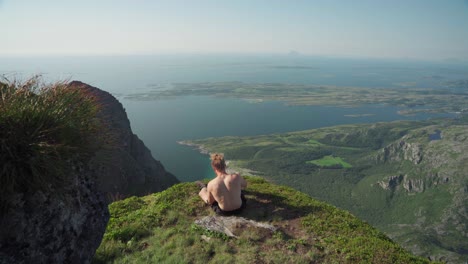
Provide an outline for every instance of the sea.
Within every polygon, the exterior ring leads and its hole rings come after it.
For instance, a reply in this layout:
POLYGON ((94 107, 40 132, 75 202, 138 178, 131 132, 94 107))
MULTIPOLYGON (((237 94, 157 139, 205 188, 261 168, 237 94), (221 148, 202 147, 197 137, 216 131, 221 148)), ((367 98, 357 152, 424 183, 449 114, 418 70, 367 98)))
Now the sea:
POLYGON ((253 102, 241 99, 206 96, 186 96, 148 101, 138 101, 125 97, 132 94, 149 92, 162 84, 166 87, 173 83, 225 82, 305 84, 382 88, 438 88, 451 89, 450 82, 468 79, 468 64, 455 61, 432 62, 403 59, 395 60, 318 57, 314 56, 265 54, 193 54, 173 55, 63 56, 0 57, 0 77, 10 80, 24 80, 35 75, 41 75, 46 82, 79 80, 109 92, 122 103, 128 115, 133 132, 139 136, 151 151, 155 159, 160 160, 167 170, 172 173, 181 181, 192 181, 214 177, 207 156, 188 146, 178 144, 178 141, 225 136, 249 136, 288 132, 344 124, 402 120, 418 120, 451 115, 422 113, 411 116, 398 115, 402 107, 386 105, 365 105, 357 107, 319 106, 292 106, 279 101, 253 102))

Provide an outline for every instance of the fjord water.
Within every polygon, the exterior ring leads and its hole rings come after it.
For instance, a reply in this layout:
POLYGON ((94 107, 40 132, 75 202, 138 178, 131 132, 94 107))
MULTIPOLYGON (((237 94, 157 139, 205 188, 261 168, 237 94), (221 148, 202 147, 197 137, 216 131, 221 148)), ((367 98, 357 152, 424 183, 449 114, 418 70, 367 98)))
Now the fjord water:
POLYGON ((226 136, 243 136, 278 133, 351 123, 363 123, 404 119, 427 118, 428 115, 405 117, 397 114, 398 108, 391 106, 376 105, 348 108, 321 106, 288 106, 281 102, 250 103, 242 100, 234 99, 215 99, 211 97, 191 96, 172 100, 150 101, 124 101, 135 133, 137 133, 151 149, 155 157, 161 160, 165 166, 181 180, 188 181, 213 177, 214 175, 209 165, 208 157, 189 147, 176 144, 179 140, 226 136), (350 117, 347 115, 359 115, 372 113, 373 116, 350 117))
POLYGON ((170 99, 149 101, 137 101, 126 99, 126 94, 150 92, 156 84, 165 84, 179 82, 212 82, 239 81, 249 83, 261 83, 266 82, 316 84, 344 86, 385 87, 393 88, 397 87, 444 88, 444 82, 463 79, 468 79, 468 72, 463 65, 445 63, 317 58, 319 57, 289 56, 177 55, 153 56, 61 57, 0 58, 0 74, 10 78, 26 78, 34 74, 42 74, 46 80, 53 81, 66 79, 79 80, 107 91, 115 95, 125 107, 134 132, 142 139, 152 152, 154 157, 162 162, 168 171, 174 174, 182 181, 192 181, 198 179, 214 177, 209 165, 208 157, 189 147, 176 144, 181 140, 223 136, 242 136, 277 133, 352 123, 362 123, 408 119, 426 119, 435 115, 421 114, 409 117, 397 115, 398 107, 385 105, 372 105, 350 108, 327 106, 288 106, 281 102, 271 102, 253 103, 238 99, 201 96, 187 96, 170 99))

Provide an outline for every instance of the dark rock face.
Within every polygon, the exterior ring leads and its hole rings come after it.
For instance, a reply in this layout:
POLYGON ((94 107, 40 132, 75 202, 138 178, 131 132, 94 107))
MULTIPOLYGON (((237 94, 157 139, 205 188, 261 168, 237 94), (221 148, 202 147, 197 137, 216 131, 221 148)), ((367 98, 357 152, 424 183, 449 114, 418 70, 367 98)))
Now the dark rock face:
POLYGON ((150 151, 144 144, 132 131, 125 110, 122 105, 115 97, 108 93, 99 89, 77 81, 72 81, 69 86, 73 88, 84 89, 88 92, 95 95, 102 107, 98 117, 106 122, 113 134, 111 139, 117 147, 110 150, 103 150, 98 153, 93 161, 99 171, 98 181, 100 190, 104 192, 109 200, 119 199, 125 197, 133 195, 143 195, 164 190, 176 183, 180 182, 174 176, 166 171, 161 163, 153 158, 150 151))
POLYGON ((0 263, 89 263, 100 243, 109 217, 106 200, 103 194, 97 191, 97 186, 94 180, 96 173, 83 165, 79 165, 71 173, 74 180, 70 185, 58 188, 52 187, 47 191, 37 191, 29 193, 17 193, 13 199, 11 209, 0 217, 0 263))
POLYGON ((48 190, 38 190, 14 194, 11 198, 10 207, 0 215, 0 263, 90 263, 101 242, 109 217, 107 205, 113 200, 133 195, 142 195, 163 190, 178 182, 175 176, 165 171, 164 167, 152 157, 150 152, 139 138, 132 133, 126 113, 122 105, 113 96, 108 93, 83 83, 75 81, 69 84, 70 88, 83 89, 94 95, 102 107, 97 117, 107 124, 111 133, 109 148, 100 150, 92 157, 90 162, 70 161, 70 174, 72 181, 64 186, 49 186, 48 190))

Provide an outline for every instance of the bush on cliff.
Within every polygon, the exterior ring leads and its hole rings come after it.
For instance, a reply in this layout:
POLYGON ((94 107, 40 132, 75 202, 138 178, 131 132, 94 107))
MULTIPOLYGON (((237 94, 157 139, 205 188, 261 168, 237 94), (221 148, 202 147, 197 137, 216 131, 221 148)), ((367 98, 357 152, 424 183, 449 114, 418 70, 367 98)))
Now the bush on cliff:
POLYGON ((88 94, 79 89, 72 89, 64 82, 44 85, 39 78, 35 77, 25 82, 0 82, 0 191, 2 195, 0 199, 0 206, 5 207, 8 203, 8 194, 47 188, 51 185, 63 184, 67 182, 67 171, 70 167, 70 160, 77 158, 81 159, 90 157, 101 145, 102 141, 97 138, 103 127, 95 117, 99 106, 93 98, 93 94, 88 94))

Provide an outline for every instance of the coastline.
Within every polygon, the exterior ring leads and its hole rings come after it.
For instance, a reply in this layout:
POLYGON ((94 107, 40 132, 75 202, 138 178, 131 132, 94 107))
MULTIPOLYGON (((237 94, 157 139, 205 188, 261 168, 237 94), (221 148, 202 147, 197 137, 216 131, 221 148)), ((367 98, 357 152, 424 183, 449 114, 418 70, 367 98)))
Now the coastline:
MULTIPOLYGON (((236 161, 234 160, 229 160, 225 159, 226 164, 226 168, 227 166, 226 172, 231 173, 238 173, 242 175, 255 176, 260 177, 258 176, 262 176, 263 173, 238 166, 236 161)), ((186 146, 191 147, 196 150, 205 155, 209 155, 210 152, 204 145, 200 144, 193 143, 192 141, 188 140, 185 140, 181 141, 177 141, 178 144, 186 146)))

